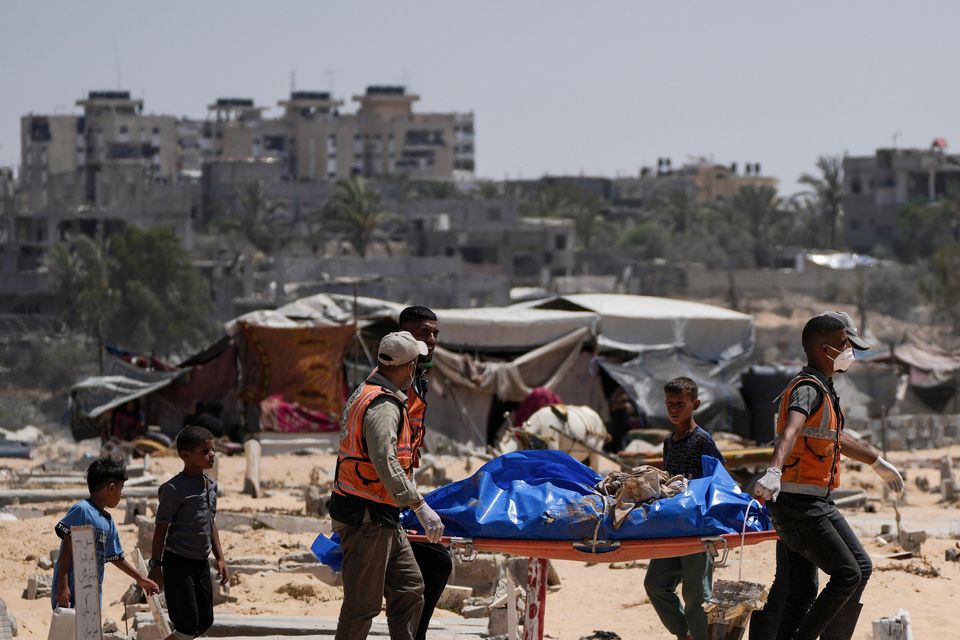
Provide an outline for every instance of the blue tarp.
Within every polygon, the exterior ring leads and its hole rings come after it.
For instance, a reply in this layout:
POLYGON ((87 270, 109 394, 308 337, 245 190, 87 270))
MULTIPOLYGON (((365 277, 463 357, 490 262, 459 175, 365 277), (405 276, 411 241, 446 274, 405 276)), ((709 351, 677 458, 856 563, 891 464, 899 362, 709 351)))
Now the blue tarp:
MULTIPOLYGON (((613 527, 613 498, 600 496, 592 490, 602 476, 565 453, 552 450, 523 450, 503 455, 488 462, 470 478, 439 488, 424 498, 441 517, 445 526, 445 535, 482 538, 557 540, 588 540, 596 536, 598 540, 647 539, 716 535, 740 532, 751 497, 743 493, 716 458, 702 457, 704 477, 690 481, 687 491, 674 497, 639 506, 631 512, 618 530, 613 527)), ((312 547, 320 561, 332 567, 339 566, 340 555, 339 544, 320 536, 312 547)), ((747 531, 764 531, 772 528, 766 510, 753 507, 747 525, 747 531)), ((406 509, 402 515, 403 527, 423 531, 414 514, 406 509)))

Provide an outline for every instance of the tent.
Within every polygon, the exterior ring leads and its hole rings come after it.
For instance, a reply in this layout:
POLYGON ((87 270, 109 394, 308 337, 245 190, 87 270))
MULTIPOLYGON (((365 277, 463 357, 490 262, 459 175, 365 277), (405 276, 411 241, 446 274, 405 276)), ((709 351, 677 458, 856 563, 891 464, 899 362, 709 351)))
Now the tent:
POLYGON ((715 363, 747 355, 752 351, 754 344, 754 326, 751 316, 711 305, 667 298, 618 294, 576 294, 516 305, 510 308, 526 308, 592 312, 600 316, 599 343, 601 348, 638 352, 654 349, 674 348, 696 359, 715 363))

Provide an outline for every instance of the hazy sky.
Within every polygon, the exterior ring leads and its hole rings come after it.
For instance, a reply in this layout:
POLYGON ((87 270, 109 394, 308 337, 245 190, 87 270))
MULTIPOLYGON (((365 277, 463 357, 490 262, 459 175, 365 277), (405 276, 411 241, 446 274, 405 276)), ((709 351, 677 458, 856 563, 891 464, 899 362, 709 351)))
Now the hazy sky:
POLYGON ((810 170, 818 155, 832 153, 864 154, 891 144, 897 131, 900 146, 925 146, 940 135, 960 149, 960 84, 957 80, 958 49, 952 35, 960 19, 960 2, 770 2, 684 2, 366 1, 254 2, 239 1, 71 2, 3 2, 0 12, 0 165, 19 164, 19 119, 23 114, 74 111, 73 103, 89 90, 121 87, 144 99, 146 112, 204 117, 209 103, 218 96, 243 96, 272 107, 289 93, 292 70, 299 90, 331 90, 342 98, 361 92, 367 84, 403 83, 420 95, 419 110, 475 111, 477 175, 498 179, 556 174, 630 174, 666 155, 677 165, 691 156, 709 156, 720 162, 761 162, 765 173, 779 176, 783 193, 795 192, 798 174, 810 170))

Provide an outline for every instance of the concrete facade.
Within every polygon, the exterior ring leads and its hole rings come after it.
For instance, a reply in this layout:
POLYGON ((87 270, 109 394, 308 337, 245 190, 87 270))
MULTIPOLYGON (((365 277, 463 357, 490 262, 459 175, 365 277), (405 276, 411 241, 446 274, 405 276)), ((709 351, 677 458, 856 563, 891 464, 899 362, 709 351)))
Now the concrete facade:
POLYGON ((843 161, 844 183, 843 218, 843 234, 847 246, 854 251, 867 252, 879 244, 889 243, 896 231, 899 214, 903 207, 912 202, 934 202, 954 191, 960 191, 960 155, 947 155, 939 147, 928 149, 878 149, 873 156, 861 156, 845 157, 843 161))
POLYGON ((618 178, 613 181, 613 202, 645 206, 659 198, 664 197, 674 192, 682 192, 703 204, 731 198, 743 187, 766 187, 777 188, 778 181, 775 177, 762 175, 760 163, 748 163, 741 168, 735 163, 726 165, 705 161, 687 163, 675 170, 668 164, 661 163, 656 172, 645 168, 638 177, 618 178))

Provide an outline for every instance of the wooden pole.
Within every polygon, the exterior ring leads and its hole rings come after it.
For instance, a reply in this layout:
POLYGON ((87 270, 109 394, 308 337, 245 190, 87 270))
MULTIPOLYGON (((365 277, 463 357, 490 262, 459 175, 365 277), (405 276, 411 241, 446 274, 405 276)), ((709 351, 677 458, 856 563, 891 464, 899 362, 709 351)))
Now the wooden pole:
POLYGON ((523 640, 543 640, 544 634, 544 617, 546 601, 547 563, 546 558, 529 558, 526 591, 526 604, 524 613, 523 632, 523 640))
MULTIPOLYGON (((160 633, 160 638, 167 638, 172 632, 168 623, 159 599, 159 595, 155 594, 146 596, 148 606, 160 633)), ((134 548, 134 557, 138 570, 144 575, 148 575, 147 567, 139 548, 134 548)))

